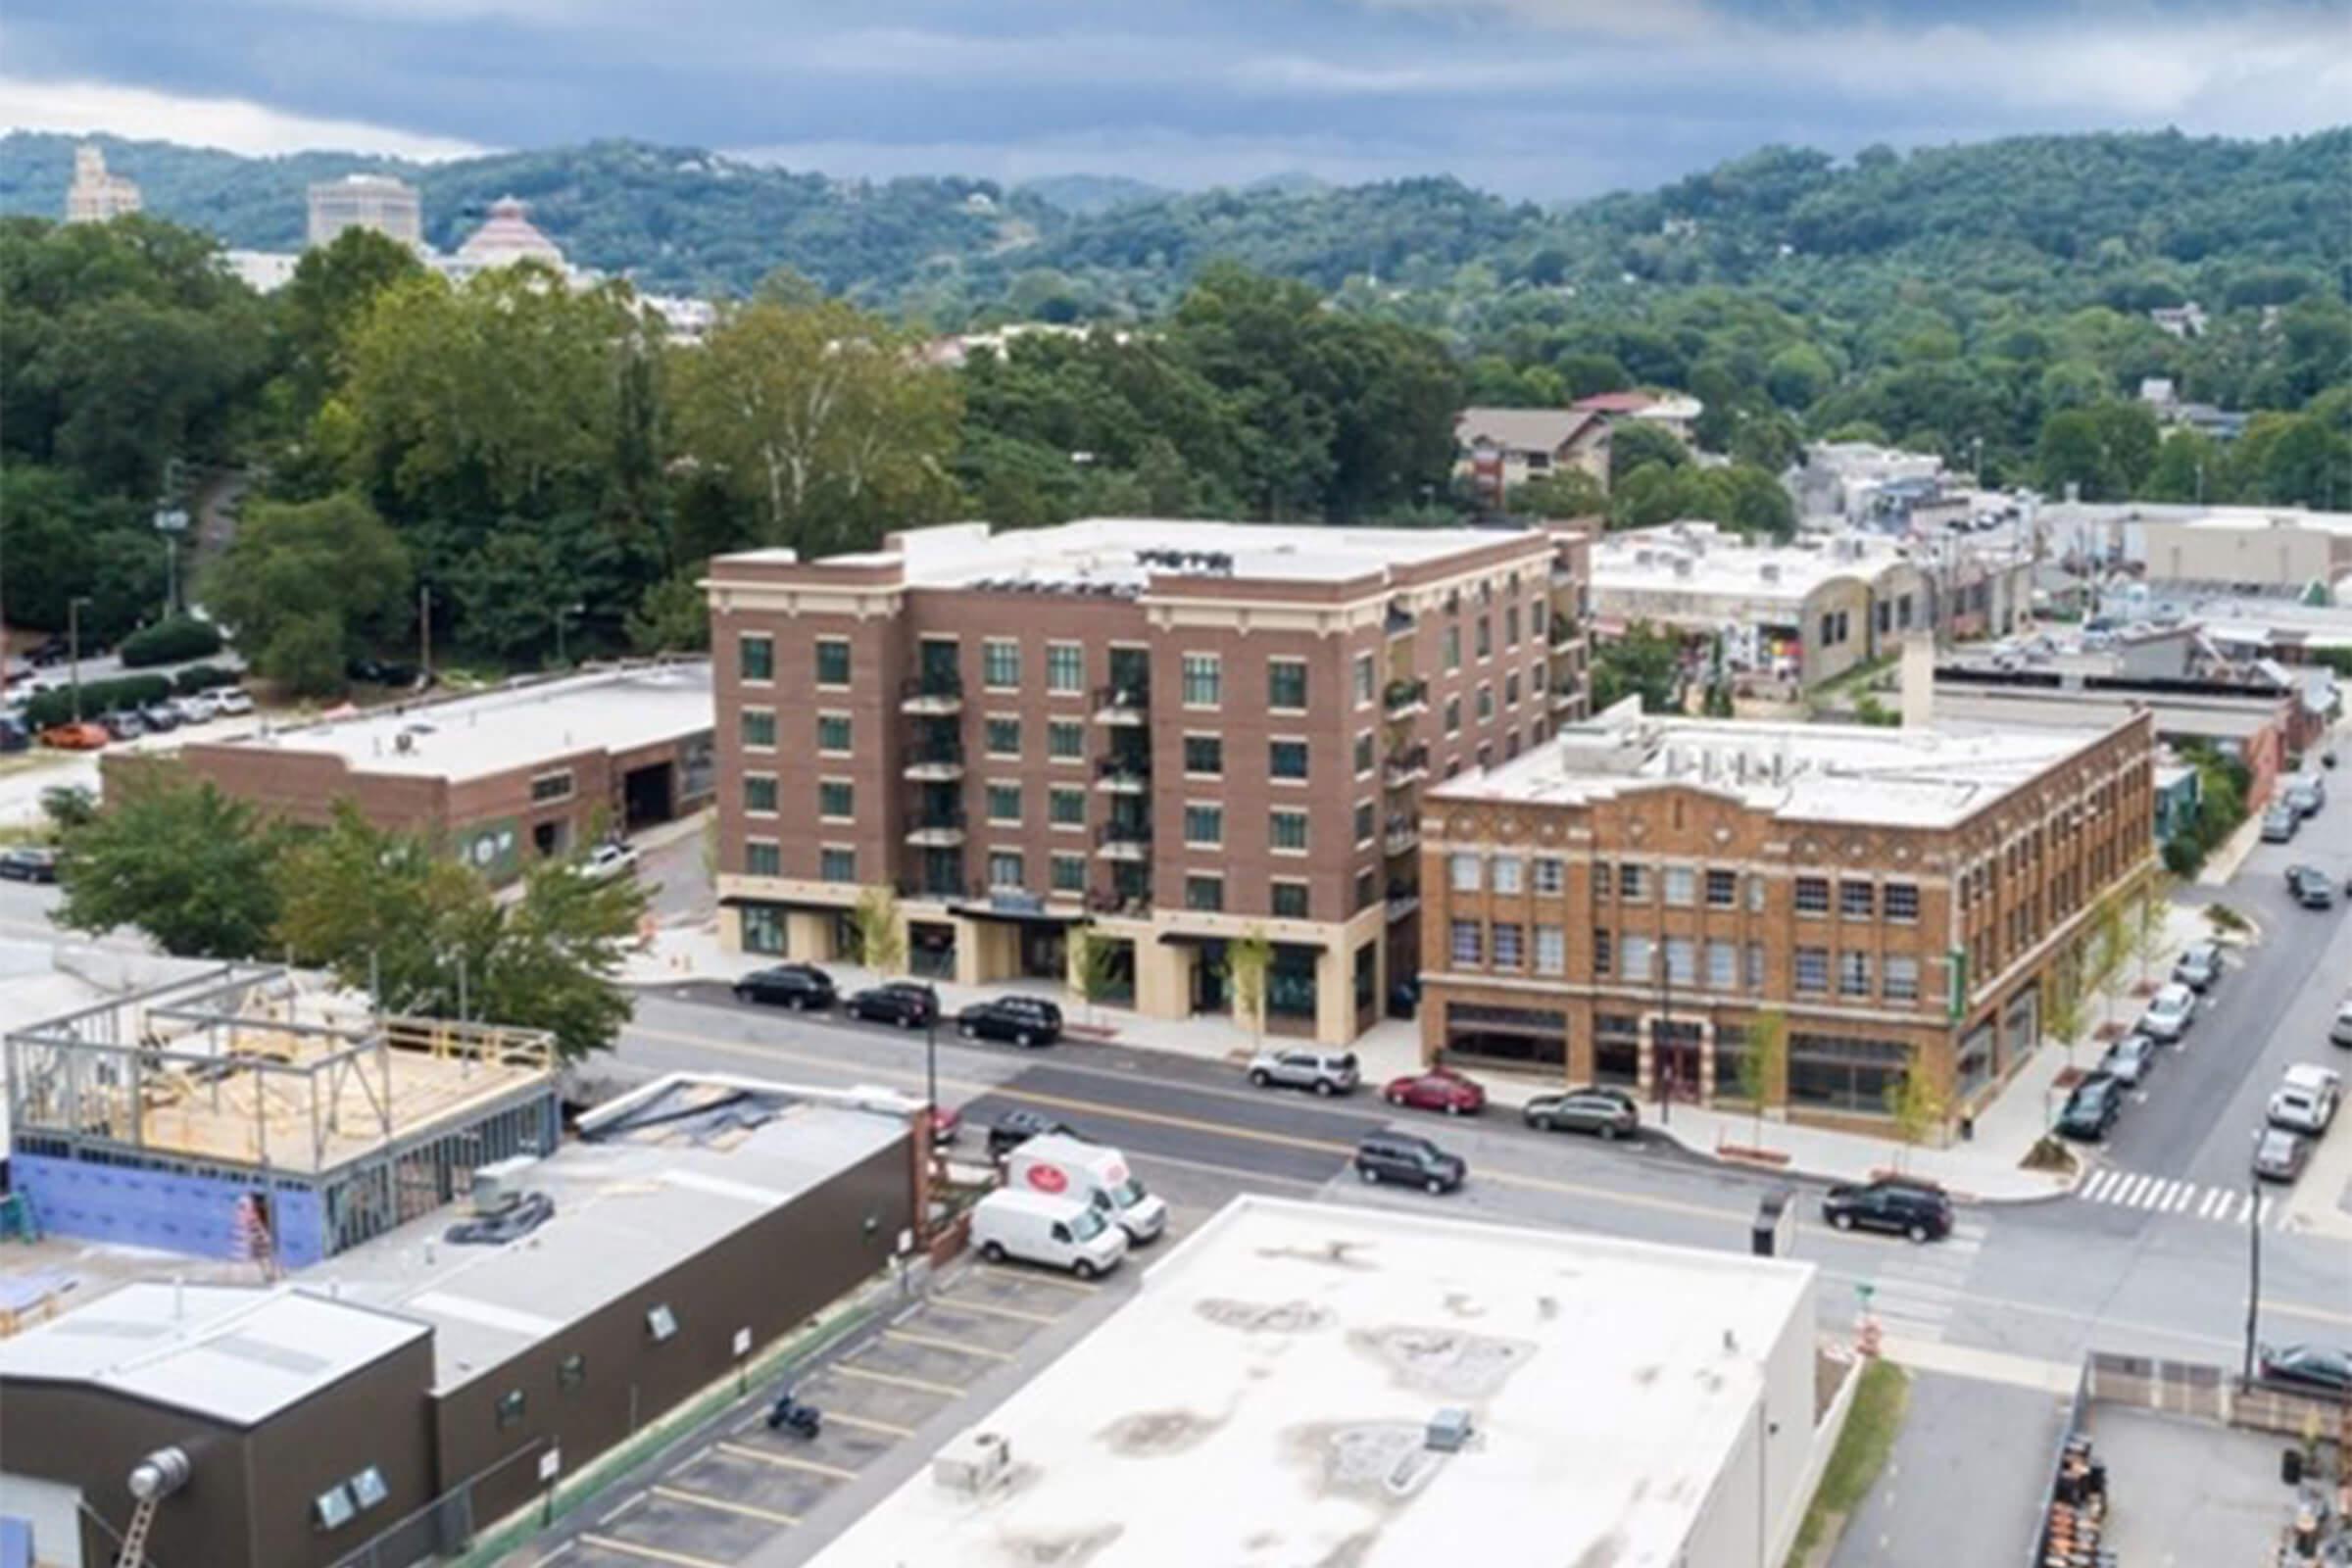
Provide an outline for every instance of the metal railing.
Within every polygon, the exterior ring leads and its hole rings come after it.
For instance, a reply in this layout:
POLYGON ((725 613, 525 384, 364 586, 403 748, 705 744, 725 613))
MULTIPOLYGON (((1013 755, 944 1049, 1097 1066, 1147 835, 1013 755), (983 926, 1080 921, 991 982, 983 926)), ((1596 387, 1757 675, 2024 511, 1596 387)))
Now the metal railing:
POLYGON ((1385 690, 1384 705, 1389 714, 1393 716, 1427 708, 1429 688, 1426 679, 1393 679, 1385 690))

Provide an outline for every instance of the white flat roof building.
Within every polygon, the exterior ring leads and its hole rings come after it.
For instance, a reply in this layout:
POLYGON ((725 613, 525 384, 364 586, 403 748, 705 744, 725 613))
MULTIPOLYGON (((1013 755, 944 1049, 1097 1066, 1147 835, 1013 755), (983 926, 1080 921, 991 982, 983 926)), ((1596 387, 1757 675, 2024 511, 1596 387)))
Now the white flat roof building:
POLYGON ((1810 545, 1757 545, 1706 521, 1688 521, 1602 536, 1592 546, 1592 589, 1595 613, 1611 618, 1719 622, 1756 615, 1797 616, 1808 599, 1820 586, 1841 576, 1868 582, 1908 561, 1902 546, 1886 535, 1849 530, 1810 545))
MULTIPOLYGON (((1009 1447, 1008 1485, 968 1490, 927 1473, 908 1481, 814 1559, 815 1568, 1021 1568, 1052 1560, 1103 1568, 1430 1568, 1430 1564, 1732 1568, 1781 1560, 1816 1464, 1814 1269, 1809 1265, 1559 1232, 1499 1227, 1390 1210, 1247 1197, 1234 1201, 1151 1271, 1139 1294, 984 1421, 1009 1447), (1467 1446, 1444 1452, 1427 1440, 1440 1411, 1467 1413, 1467 1446)), ((973 1452, 969 1434, 949 1454, 973 1452)))

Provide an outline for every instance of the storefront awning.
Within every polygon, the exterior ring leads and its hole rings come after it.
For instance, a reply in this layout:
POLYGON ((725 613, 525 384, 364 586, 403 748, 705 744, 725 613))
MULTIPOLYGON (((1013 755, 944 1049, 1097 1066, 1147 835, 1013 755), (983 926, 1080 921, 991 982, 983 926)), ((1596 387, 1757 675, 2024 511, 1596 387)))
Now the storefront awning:
POLYGON ((1042 902, 996 900, 972 901, 949 904, 951 914, 969 918, 1028 924, 1066 925, 1086 919, 1084 911, 1066 906, 1056 907, 1046 906, 1042 902))
POLYGON ((758 907, 802 912, 832 914, 847 914, 853 912, 853 906, 781 899, 762 898, 746 895, 722 896, 717 902, 722 908, 758 907))

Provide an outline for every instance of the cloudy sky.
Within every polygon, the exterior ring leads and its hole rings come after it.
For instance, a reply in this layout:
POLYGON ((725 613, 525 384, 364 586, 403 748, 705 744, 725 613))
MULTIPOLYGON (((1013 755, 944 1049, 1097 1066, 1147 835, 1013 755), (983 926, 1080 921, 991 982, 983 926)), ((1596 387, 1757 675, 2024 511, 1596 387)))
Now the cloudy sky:
POLYGON ((1651 183, 1776 140, 1848 152, 1877 140, 1906 146, 2040 130, 2126 126, 2262 136, 2340 122, 2352 101, 2352 0, 2236 4, 2145 0, 10 0, 0 18, 0 124, 161 136, 259 153, 327 145, 433 157, 616 135, 734 150, 839 173, 963 172, 1007 179, 1089 171, 1192 186, 1299 170, 1339 180, 1442 172, 1510 194, 1548 199, 1651 183))

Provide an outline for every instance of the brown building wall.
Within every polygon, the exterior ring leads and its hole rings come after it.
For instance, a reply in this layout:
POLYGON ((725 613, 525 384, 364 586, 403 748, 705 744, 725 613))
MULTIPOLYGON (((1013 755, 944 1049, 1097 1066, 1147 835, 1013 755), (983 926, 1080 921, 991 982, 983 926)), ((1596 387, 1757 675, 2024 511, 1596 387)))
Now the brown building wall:
POLYGON ((640 1284, 587 1317, 436 1396, 432 1412, 444 1486, 487 1476, 473 1491, 472 1515, 477 1528, 533 1499, 539 1489, 535 1454, 554 1445, 569 1472, 736 1368, 735 1334, 748 1328, 755 1349, 763 1348, 886 1266, 903 1232, 915 1226, 909 1148, 901 1140, 659 1277, 640 1284), (657 1303, 669 1305, 679 1329, 666 1343, 652 1340, 645 1316, 657 1303), (523 1416, 502 1429, 497 1403, 512 1391, 524 1395, 523 1416), (574 1354, 585 1358, 584 1375, 572 1390, 563 1387, 563 1365, 574 1354))

